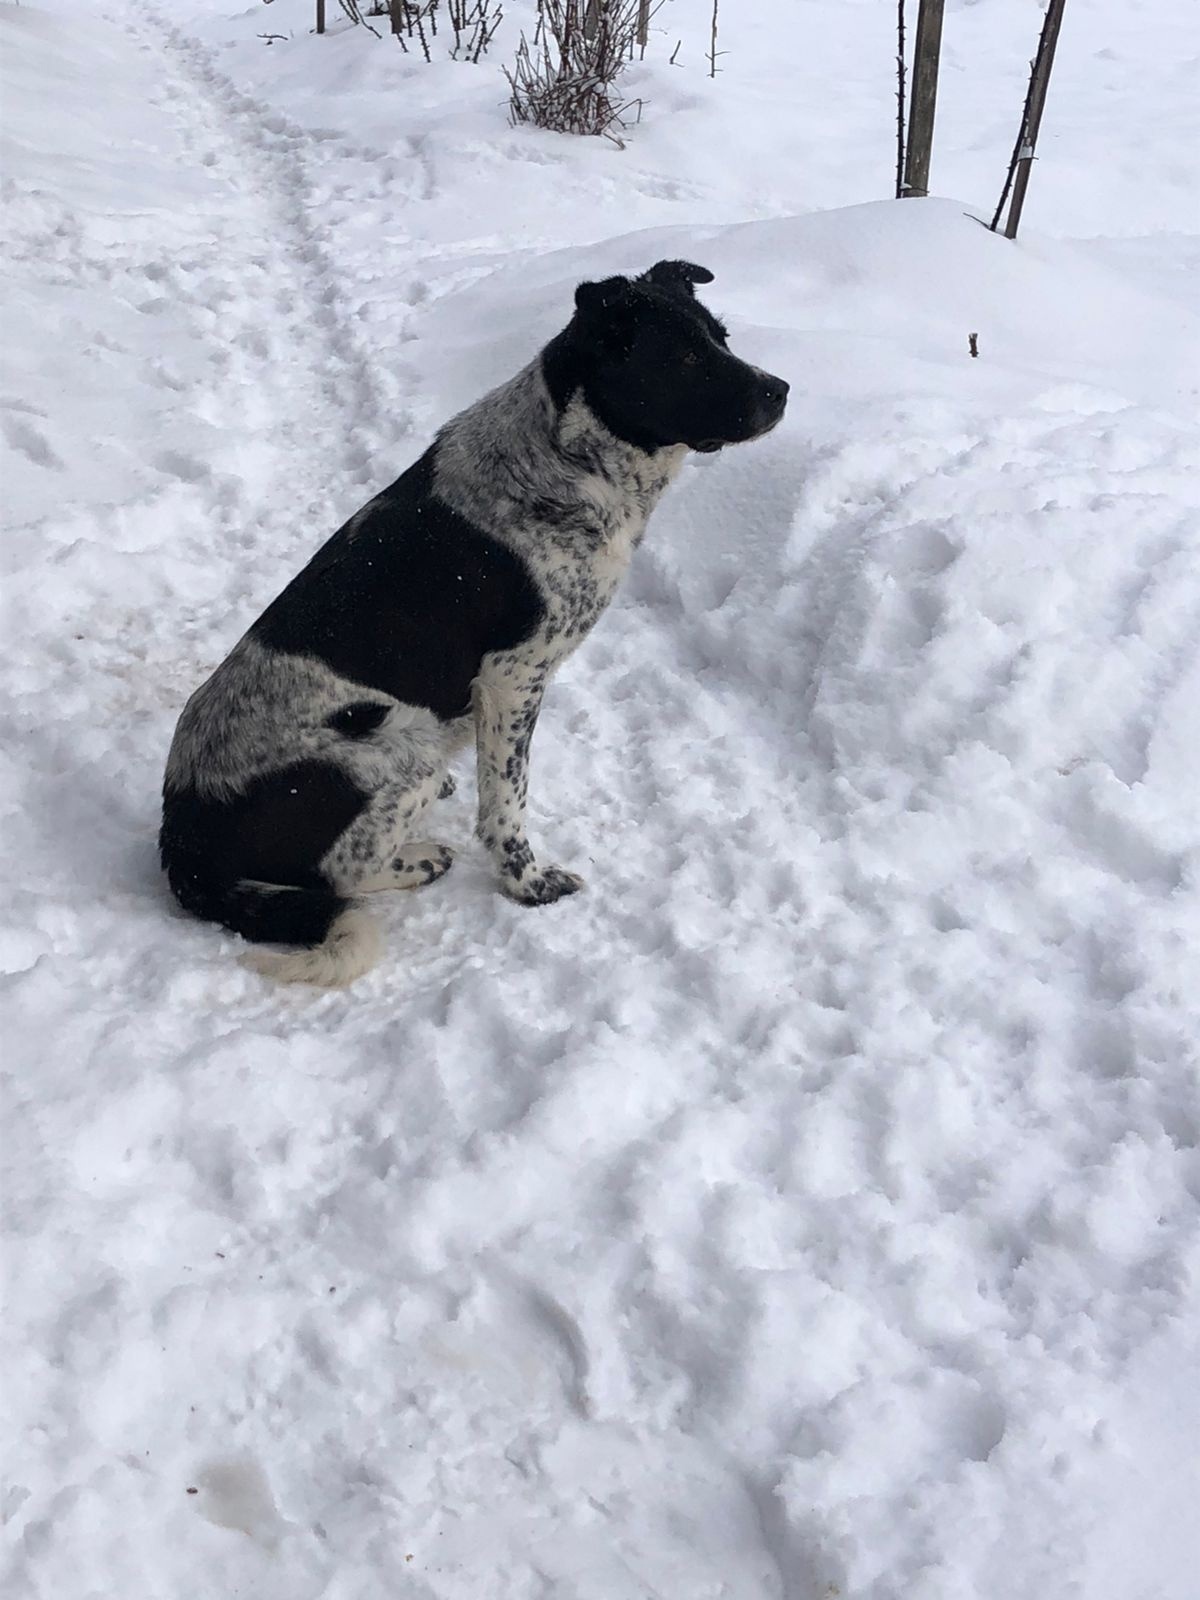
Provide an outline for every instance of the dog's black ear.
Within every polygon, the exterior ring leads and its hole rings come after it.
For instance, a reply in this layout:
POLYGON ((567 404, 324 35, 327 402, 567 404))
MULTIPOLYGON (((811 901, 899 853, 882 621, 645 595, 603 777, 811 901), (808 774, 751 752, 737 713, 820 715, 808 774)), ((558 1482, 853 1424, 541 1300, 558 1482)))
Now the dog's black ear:
POLYGON ((616 356, 628 354, 634 340, 638 316, 638 297, 634 285, 628 278, 616 276, 599 282, 586 282, 578 286, 575 296, 576 310, 576 325, 585 340, 595 348, 616 356))
POLYGON ((630 280, 622 276, 614 276, 599 282, 583 282, 575 290, 575 308, 586 318, 610 315, 628 305, 631 287, 630 280))
POLYGON ((702 266, 682 260, 664 260, 658 262, 642 275, 642 280, 668 290, 695 296, 695 284, 706 284, 714 281, 714 274, 702 266))

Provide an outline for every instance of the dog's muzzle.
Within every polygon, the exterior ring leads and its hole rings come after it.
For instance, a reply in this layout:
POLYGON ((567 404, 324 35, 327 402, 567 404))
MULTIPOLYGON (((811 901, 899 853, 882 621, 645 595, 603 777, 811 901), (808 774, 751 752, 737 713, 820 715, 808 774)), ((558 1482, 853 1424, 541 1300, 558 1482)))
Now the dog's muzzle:
POLYGON ((784 379, 762 372, 754 389, 751 403, 745 416, 746 430, 738 432, 731 437, 702 440, 691 445, 692 449, 700 453, 715 453, 730 444, 756 439, 771 431, 781 419, 786 408, 789 386, 784 379))
POLYGON ((760 393, 760 405, 764 418, 764 432, 775 426, 784 414, 790 387, 786 381, 776 376, 767 374, 764 379, 760 393))

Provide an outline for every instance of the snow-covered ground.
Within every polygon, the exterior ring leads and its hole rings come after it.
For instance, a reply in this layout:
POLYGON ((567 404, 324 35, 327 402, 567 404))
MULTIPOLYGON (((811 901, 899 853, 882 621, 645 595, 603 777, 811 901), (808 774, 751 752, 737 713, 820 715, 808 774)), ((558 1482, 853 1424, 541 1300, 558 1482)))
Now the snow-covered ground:
POLYGON ((192 1600, 1192 1600, 1200 1559, 1200 367, 1200 21, 1193 0, 1071 0, 1020 243, 987 234, 1041 17, 1034 0, 950 0, 933 183, 942 200, 891 202, 893 6, 883 0, 773 0, 722 7, 722 74, 705 77, 705 0, 671 0, 632 87, 648 104, 625 149, 507 127, 500 69, 531 6, 515 2, 488 65, 424 64, 343 25, 317 40, 306 0, 42 0, 0 6, 5 128, 2 828, 5 1592, 22 1600, 192 1600), (534 912, 500 899, 470 838, 471 782, 446 806, 443 834, 463 852, 446 881, 388 907, 386 961, 348 994, 274 990, 238 965, 236 940, 174 911, 154 859, 158 782, 183 699, 323 537, 421 450, 439 421, 525 360, 566 319, 575 282, 671 254, 707 263, 736 347, 792 381, 789 417, 768 441, 695 461, 659 511, 624 594, 553 687, 535 745, 532 839, 589 879, 589 893, 534 912))

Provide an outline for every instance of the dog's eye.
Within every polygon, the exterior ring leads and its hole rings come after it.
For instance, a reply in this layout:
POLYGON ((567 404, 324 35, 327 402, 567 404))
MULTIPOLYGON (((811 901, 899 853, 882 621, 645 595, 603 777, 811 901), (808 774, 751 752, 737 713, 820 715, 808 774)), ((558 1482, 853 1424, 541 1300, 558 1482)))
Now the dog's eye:
POLYGON ((689 367, 697 365, 699 361, 698 355, 693 351, 689 351, 684 354, 682 358, 682 364, 689 367))

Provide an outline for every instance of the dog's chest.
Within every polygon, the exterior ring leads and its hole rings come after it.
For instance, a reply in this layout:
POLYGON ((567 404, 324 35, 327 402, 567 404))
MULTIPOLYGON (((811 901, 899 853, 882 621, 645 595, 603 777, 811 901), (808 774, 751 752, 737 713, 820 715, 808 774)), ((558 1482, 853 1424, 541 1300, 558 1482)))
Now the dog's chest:
POLYGON ((596 597, 602 607, 608 603, 630 566, 634 552, 643 538, 648 520, 648 509, 632 505, 625 508, 607 524, 607 534, 585 565, 595 589, 596 597))
POLYGON ((557 646, 557 653, 565 654, 581 641, 612 599, 645 532, 649 511, 639 495, 619 503, 612 499, 598 506, 590 505, 569 534, 560 527, 551 531, 551 537, 535 541, 536 554, 530 564, 546 605, 545 638, 557 646))

